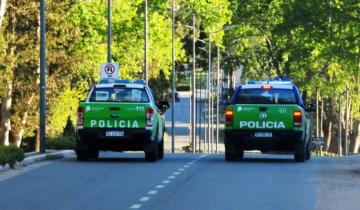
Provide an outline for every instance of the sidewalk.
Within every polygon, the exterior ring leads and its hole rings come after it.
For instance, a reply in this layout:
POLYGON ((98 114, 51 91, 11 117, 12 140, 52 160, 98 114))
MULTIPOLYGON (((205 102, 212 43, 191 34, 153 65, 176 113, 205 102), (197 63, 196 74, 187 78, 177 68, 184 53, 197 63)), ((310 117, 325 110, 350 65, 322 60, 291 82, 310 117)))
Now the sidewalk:
MULTIPOLYGON (((53 150, 47 150, 45 154, 39 153, 37 152, 25 153, 25 157, 23 161, 19 162, 16 162, 13 168, 14 168, 15 169, 19 169, 26 166, 45 161, 50 160, 54 160, 74 156, 75 154, 74 150, 59 150, 61 151, 53 150)), ((4 165, 6 166, 0 166, 0 172, 4 172, 9 170, 12 169, 12 168, 10 168, 9 164, 4 165)))

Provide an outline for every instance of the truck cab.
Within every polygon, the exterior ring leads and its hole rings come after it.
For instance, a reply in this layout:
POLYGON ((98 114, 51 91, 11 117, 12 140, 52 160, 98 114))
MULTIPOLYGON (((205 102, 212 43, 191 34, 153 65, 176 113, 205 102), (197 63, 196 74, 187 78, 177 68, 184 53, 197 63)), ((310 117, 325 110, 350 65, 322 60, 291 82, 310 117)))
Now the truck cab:
POLYGON ((310 152, 311 126, 307 111, 312 111, 312 109, 306 109, 303 102, 298 88, 290 81, 252 81, 238 87, 229 106, 227 106, 225 117, 226 121, 225 130, 225 160, 230 161, 243 158, 244 150, 279 151, 293 152, 295 161, 303 163, 306 159, 310 159, 310 152))

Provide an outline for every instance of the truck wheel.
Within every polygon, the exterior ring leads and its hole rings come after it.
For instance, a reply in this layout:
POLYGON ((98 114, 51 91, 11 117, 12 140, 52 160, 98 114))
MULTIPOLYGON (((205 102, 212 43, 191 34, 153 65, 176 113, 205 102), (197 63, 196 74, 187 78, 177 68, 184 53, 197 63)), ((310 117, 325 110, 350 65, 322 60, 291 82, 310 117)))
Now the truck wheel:
POLYGON ((163 159, 164 157, 164 143, 163 136, 160 143, 158 143, 158 159, 163 159))
POLYGON ((295 162, 304 162, 306 159, 306 149, 304 145, 304 143, 302 143, 298 145, 296 149, 295 147, 294 158, 295 162))
POLYGON ((238 158, 242 160, 244 157, 244 150, 240 150, 238 156, 238 158))
POLYGON ((88 161, 89 157, 89 149, 88 144, 79 140, 77 140, 76 145, 76 149, 75 149, 78 162, 79 161, 88 161))
POLYGON ((243 150, 239 150, 241 151, 235 153, 227 152, 227 149, 225 152, 225 160, 228 161, 235 161, 237 159, 243 159, 244 155, 244 151, 243 150))
POLYGON ((311 143, 309 142, 307 143, 306 152, 306 160, 309 160, 311 157, 311 143))
POLYGON ((98 159, 99 155, 99 150, 95 149, 92 149, 89 153, 89 158, 96 159, 98 159))
POLYGON ((225 160, 228 161, 232 161, 236 160, 236 154, 225 151, 225 160))
POLYGON ((88 161, 89 157, 89 155, 87 151, 83 150, 76 150, 77 160, 80 161, 88 161))
POLYGON ((158 146, 156 142, 152 142, 145 151, 145 160, 148 162, 156 162, 158 158, 158 146))

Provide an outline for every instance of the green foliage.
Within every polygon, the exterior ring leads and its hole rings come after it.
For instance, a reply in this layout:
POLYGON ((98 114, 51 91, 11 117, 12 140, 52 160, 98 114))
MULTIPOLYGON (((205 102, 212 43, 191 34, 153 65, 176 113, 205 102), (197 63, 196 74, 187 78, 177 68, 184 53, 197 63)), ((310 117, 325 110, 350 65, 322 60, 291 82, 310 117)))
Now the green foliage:
MULTIPOLYGON (((314 96, 316 89, 320 90, 322 96, 330 98, 336 93, 342 93, 347 87, 351 90, 353 117, 359 120, 360 94, 360 29, 359 2, 352 0, 321 1, 305 0, 189 0, 185 1, 177 0, 176 4, 179 10, 176 14, 176 55, 177 65, 192 61, 192 30, 185 25, 192 25, 192 16, 196 15, 196 27, 203 32, 197 31, 196 37, 206 41, 210 38, 214 45, 222 48, 222 68, 230 74, 241 65, 245 67, 242 79, 265 79, 280 75, 289 75, 308 97, 314 96)), ((69 118, 74 123, 76 110, 79 101, 84 99, 89 88, 99 80, 99 65, 107 61, 107 1, 81 0, 52 0, 47 3, 47 136, 61 136, 69 118)), ((31 136, 38 129, 39 97, 39 8, 39 2, 34 0, 8 0, 7 12, 0 33, 0 84, 0 101, 12 86, 11 124, 13 134, 31 136)), ((122 0, 113 2, 112 27, 112 60, 120 64, 120 77, 126 79, 136 79, 143 78, 144 56, 144 25, 143 0, 122 0)), ((163 0, 149 1, 149 82, 159 99, 168 95, 172 65, 171 30, 171 1, 163 0)), ((207 68, 206 53, 200 51, 198 47, 207 47, 205 43, 196 42, 197 66, 200 70, 207 68)))
POLYGON ((16 161, 19 162, 23 160, 24 158, 24 154, 23 150, 19 148, 14 145, 4 146, 5 145, 0 145, 0 165, 4 165, 8 163, 11 167, 15 164, 16 161))
POLYGON ((69 116, 66 122, 66 124, 63 132, 63 136, 68 137, 75 139, 76 135, 76 131, 73 123, 70 116, 69 116))
POLYGON ((72 138, 65 136, 59 136, 61 137, 50 138, 46 139, 46 148, 49 149, 61 150, 70 149, 70 150, 75 148, 75 140, 72 138))
MULTIPOLYGON (((360 102, 358 96, 360 79, 359 75, 360 69, 359 63, 360 57, 360 39, 358 39, 360 32, 360 17, 358 13, 360 5, 351 0, 327 1, 298 0, 290 1, 274 0, 270 1, 260 0, 232 1, 233 16, 232 23, 235 27, 225 32, 225 52, 223 66, 228 72, 232 72, 241 65, 245 65, 244 79, 267 79, 274 76, 289 75, 308 97, 313 97, 317 88, 323 97, 333 97, 334 93, 344 93, 347 85, 353 92, 353 105, 357 107, 360 102)), ((352 115, 358 117, 358 108, 352 115)))

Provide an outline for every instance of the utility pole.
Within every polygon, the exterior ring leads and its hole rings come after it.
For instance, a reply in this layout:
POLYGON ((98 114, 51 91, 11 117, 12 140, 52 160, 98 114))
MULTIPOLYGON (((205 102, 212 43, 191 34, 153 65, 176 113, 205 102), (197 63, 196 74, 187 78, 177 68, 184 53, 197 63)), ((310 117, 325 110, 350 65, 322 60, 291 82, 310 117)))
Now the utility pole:
POLYGON ((196 100, 195 96, 196 86, 196 53, 195 49, 196 45, 196 28, 195 30, 196 24, 196 17, 194 13, 193 16, 193 64, 192 83, 192 93, 191 102, 192 100, 191 107, 191 135, 192 149, 194 154, 195 152, 195 148, 196 140, 195 142, 196 136, 196 109, 196 100))
POLYGON ((110 63, 111 63, 112 59, 112 52, 111 48, 112 38, 112 32, 111 28, 112 28, 111 16, 112 10, 111 5, 112 7, 111 2, 111 0, 108 0, 108 28, 107 26, 108 31, 108 35, 107 39, 108 43, 107 58, 107 62, 110 63))
POLYGON ((207 95, 208 105, 207 109, 208 113, 207 125, 208 129, 208 145, 207 152, 210 153, 210 143, 211 139, 210 118, 211 117, 210 114, 211 114, 210 111, 211 101, 210 96, 211 98, 210 91, 210 85, 211 69, 212 65, 211 64, 211 35, 209 32, 209 38, 208 43, 209 51, 208 49, 209 57, 208 71, 207 82, 207 95))
POLYGON ((172 122, 172 126, 171 130, 172 134, 172 153, 176 152, 175 151, 175 141, 174 132, 175 125, 174 120, 175 102, 175 61, 176 57, 175 59, 175 0, 172 0, 172 73, 171 71, 172 77, 172 107, 171 112, 172 122))
POLYGON ((148 67, 148 4, 147 0, 144 0, 144 79, 148 84, 148 73, 147 75, 148 67))
POLYGON ((316 89, 316 113, 315 111, 316 115, 316 137, 319 137, 319 91, 317 87, 316 89))
POLYGON ((341 145, 342 141, 342 132, 341 121, 342 117, 341 102, 341 94, 338 95, 339 99, 338 97, 339 109, 339 123, 338 121, 339 125, 338 124, 339 128, 338 133, 339 131, 338 136, 338 156, 340 157, 342 154, 342 149, 341 145))
POLYGON ((41 153, 45 153, 46 147, 46 95, 46 27, 45 0, 41 0, 40 3, 40 32, 41 30, 40 41, 40 151, 41 153))
POLYGON ((201 138, 202 130, 201 132, 202 126, 202 100, 201 102, 202 98, 202 85, 201 87, 202 79, 202 73, 200 73, 200 77, 198 81, 199 87, 198 109, 198 119, 199 123, 198 130, 198 144, 199 154, 201 150, 201 138))
POLYGON ((348 154, 348 135, 349 119, 349 107, 350 109, 349 100, 349 91, 347 86, 346 88, 346 112, 345 117, 346 115, 345 124, 345 141, 344 139, 345 143, 344 147, 345 149, 345 153, 344 153, 346 157, 348 154))
POLYGON ((218 150, 219 136, 219 104, 220 98, 219 100, 220 94, 220 49, 218 45, 217 47, 217 80, 216 85, 217 83, 217 93, 216 110, 216 154, 218 154, 218 150))

